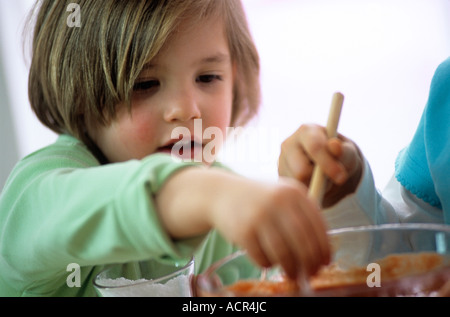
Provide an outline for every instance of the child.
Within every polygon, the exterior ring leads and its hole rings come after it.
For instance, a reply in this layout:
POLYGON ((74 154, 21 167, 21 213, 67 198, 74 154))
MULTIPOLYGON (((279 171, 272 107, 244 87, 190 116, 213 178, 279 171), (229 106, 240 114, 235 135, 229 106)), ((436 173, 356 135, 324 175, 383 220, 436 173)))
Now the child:
MULTIPOLYGON (((108 264, 154 259, 175 262, 196 255, 196 268, 199 273, 213 262, 240 248, 244 248, 259 266, 281 265, 292 279, 301 271, 312 274, 329 261, 329 249, 325 225, 317 205, 307 197, 306 186, 285 178, 274 184, 265 184, 240 177, 219 164, 204 159, 202 163, 194 162, 193 158, 209 149, 210 139, 203 138, 206 129, 211 126, 224 132, 227 126, 244 124, 257 112, 259 101, 259 59, 249 32, 240 0, 95 1, 79 0, 78 23, 68 23, 67 1, 43 0, 36 4, 32 60, 29 79, 29 95, 32 108, 43 123, 61 136, 55 143, 22 159, 12 172, 0 198, 0 296, 94 296, 92 278, 108 264), (66 281, 69 274, 67 268, 72 262, 81 266, 81 287, 69 287, 66 281), (192 134, 186 147, 174 151, 181 137, 172 132, 180 127, 192 134), (195 120, 202 120, 202 136, 194 131, 195 120), (169 154, 180 156, 183 160, 176 159, 169 154)), ((220 144, 208 154, 215 155, 220 144)))
POLYGON ((415 135, 408 147, 401 151, 395 164, 395 174, 381 196, 375 188, 373 178, 369 166, 355 144, 343 136, 327 141, 322 127, 311 125, 302 126, 299 130, 286 140, 280 158, 279 171, 281 175, 294 177, 307 184, 311 175, 312 161, 320 165, 332 181, 324 201, 326 207, 330 207, 324 214, 330 227, 342 227, 346 226, 403 222, 414 223, 439 223, 450 224, 450 57, 437 68, 432 81, 428 101, 415 135))

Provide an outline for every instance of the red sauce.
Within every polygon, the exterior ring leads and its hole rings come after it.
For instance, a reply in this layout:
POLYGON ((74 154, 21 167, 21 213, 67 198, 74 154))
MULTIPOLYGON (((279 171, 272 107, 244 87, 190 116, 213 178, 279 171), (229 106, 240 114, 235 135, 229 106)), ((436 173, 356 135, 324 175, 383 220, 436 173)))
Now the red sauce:
MULTIPOLYGON (((398 254, 390 255, 375 262, 379 265, 383 287, 377 288, 369 288, 367 284, 367 277, 371 272, 367 272, 367 267, 357 267, 342 269, 335 263, 322 268, 315 276, 311 277, 310 282, 311 289, 315 295, 332 296, 413 296, 412 291, 421 292, 417 285, 422 286, 422 295, 427 296, 439 290, 450 277, 450 267, 444 267, 444 257, 436 253, 418 253, 416 254, 398 254)), ((226 290, 236 296, 297 296, 302 294, 296 282, 283 277, 279 281, 261 280, 241 280, 227 287, 226 290)))

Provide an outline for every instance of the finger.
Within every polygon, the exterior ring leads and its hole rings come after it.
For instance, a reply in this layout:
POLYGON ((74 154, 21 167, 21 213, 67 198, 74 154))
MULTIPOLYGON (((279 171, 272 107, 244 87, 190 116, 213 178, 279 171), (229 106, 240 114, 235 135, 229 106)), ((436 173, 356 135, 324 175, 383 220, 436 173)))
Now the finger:
MULTIPOLYGON (((330 253, 327 232, 327 227, 316 202, 310 199, 308 196, 307 188, 289 179, 282 179, 283 182, 290 183, 295 189, 293 196, 292 205, 288 206, 286 214, 281 217, 282 232, 285 234, 285 238, 292 248, 291 252, 296 256, 296 260, 299 268, 305 267, 304 270, 307 273, 315 272, 320 265, 329 263, 330 253)), ((288 198, 283 200, 287 202, 288 198)))
POLYGON ((258 265, 262 267, 270 267, 272 262, 268 258, 263 250, 262 250, 258 236, 257 230, 251 230, 247 232, 242 237, 238 243, 241 247, 243 249, 247 252, 249 257, 258 265))
POLYGON ((351 142, 344 142, 342 146, 342 154, 339 159, 343 165, 348 171, 351 176, 355 171, 361 169, 361 161, 359 151, 357 147, 351 142))
MULTIPOLYGON (((314 251, 311 243, 311 239, 314 239, 309 231, 308 227, 309 223, 305 223, 304 219, 300 219, 297 214, 291 217, 281 217, 281 223, 282 231, 285 237, 287 245, 291 247, 291 253, 293 254, 295 261, 295 270, 289 275, 292 279, 296 279, 300 272, 304 272, 308 275, 313 272, 317 262, 317 260, 314 256, 314 251)), ((298 214, 298 211, 294 212, 298 214)))
POLYGON ((336 138, 330 138, 328 142, 328 149, 332 155, 336 157, 336 158, 340 158, 343 154, 343 143, 340 139, 336 138))
MULTIPOLYGON (((357 172, 361 170, 362 159, 361 158, 360 152, 355 143, 341 135, 338 140, 338 138, 330 139, 328 146, 330 152, 336 157, 347 172, 349 178, 357 172)), ((340 182, 336 184, 341 185, 340 182)))
MULTIPOLYGON (((305 129, 303 133, 299 135, 299 142, 305 147, 303 147, 306 154, 315 164, 319 165, 326 176, 335 182, 341 184, 347 180, 348 174, 345 168, 338 160, 329 149, 329 141, 326 135, 326 130, 322 127, 313 128, 305 129)), ((335 147, 332 142, 332 150, 337 148, 337 144, 335 147)))
POLYGON ((317 204, 313 201, 307 198, 305 193, 304 199, 298 199, 300 207, 301 213, 298 214, 301 216, 305 224, 308 231, 309 236, 311 237, 310 241, 314 244, 313 249, 314 256, 318 259, 318 263, 317 267, 324 264, 328 264, 331 258, 331 254, 329 240, 327 232, 328 228, 317 204))
POLYGON ((268 258, 263 251, 259 242, 257 239, 252 239, 255 240, 251 243, 247 244, 244 248, 247 252, 250 258, 252 258, 256 263, 258 265, 262 267, 269 267, 271 266, 271 262, 268 258))
POLYGON ((286 177, 291 177, 298 180, 307 185, 308 185, 313 171, 314 166, 313 164, 306 155, 301 148, 296 148, 291 150, 289 154, 280 157, 279 164, 279 175, 286 177))
POLYGON ((315 125, 302 125, 297 131, 283 142, 281 146, 281 152, 279 162, 279 176, 285 176, 292 177, 306 184, 309 183, 313 170, 314 164, 305 150, 303 142, 309 139, 309 136, 303 137, 305 135, 312 135, 324 133, 322 127, 315 125))
POLYGON ((272 265, 280 265, 289 277, 295 276, 296 267, 293 254, 289 250, 287 243, 283 238, 278 229, 274 226, 274 222, 270 221, 263 226, 262 225, 259 231, 259 238, 261 245, 264 250, 267 257, 271 262, 272 265))

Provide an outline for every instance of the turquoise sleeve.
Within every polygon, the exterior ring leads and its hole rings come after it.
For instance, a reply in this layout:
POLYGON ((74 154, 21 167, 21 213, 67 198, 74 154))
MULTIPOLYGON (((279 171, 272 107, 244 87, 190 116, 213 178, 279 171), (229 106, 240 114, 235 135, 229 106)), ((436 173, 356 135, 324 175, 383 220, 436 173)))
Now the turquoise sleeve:
POLYGON ((442 210, 445 222, 450 225, 450 126, 449 122, 450 114, 450 57, 440 65, 434 74, 427 103, 419 124, 412 141, 399 155, 396 162, 396 176, 399 182, 407 189, 416 196, 431 205, 442 210))

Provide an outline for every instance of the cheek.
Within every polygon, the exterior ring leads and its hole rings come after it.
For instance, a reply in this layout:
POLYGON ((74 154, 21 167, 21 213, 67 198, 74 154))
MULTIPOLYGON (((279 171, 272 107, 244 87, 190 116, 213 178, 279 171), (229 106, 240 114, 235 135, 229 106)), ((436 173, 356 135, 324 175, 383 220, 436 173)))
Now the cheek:
POLYGON ((154 140, 155 136, 155 132, 154 130, 155 124, 152 122, 143 118, 137 118, 130 122, 129 128, 130 136, 128 140, 133 142, 140 143, 148 143, 153 140, 154 140))
POLYGON ((223 130, 227 128, 231 124, 232 108, 232 92, 227 92, 222 94, 221 98, 217 98, 217 100, 221 100, 221 102, 217 104, 209 114, 211 119, 210 124, 223 130))
POLYGON ((156 127, 154 122, 143 116, 134 116, 125 122, 122 122, 120 129, 120 143, 125 147, 127 152, 134 158, 140 159, 152 153, 155 141, 156 135, 156 127))
MULTIPOLYGON (((227 135, 227 129, 230 125, 232 110, 232 103, 231 98, 223 98, 221 104, 216 104, 214 108, 209 111, 208 112, 207 116, 203 116, 204 122, 204 129, 211 127, 217 128, 221 131, 221 135, 216 135, 214 138, 214 145, 221 148, 226 139, 227 135)), ((210 138, 207 133, 204 138, 210 138)))
POLYGON ((219 129, 222 133, 223 140, 226 136, 226 131, 230 124, 231 117, 231 113, 230 111, 226 111, 220 110, 222 111, 216 111, 213 113, 209 113, 208 116, 203 116, 203 129, 205 133, 205 129, 210 128, 219 129))

